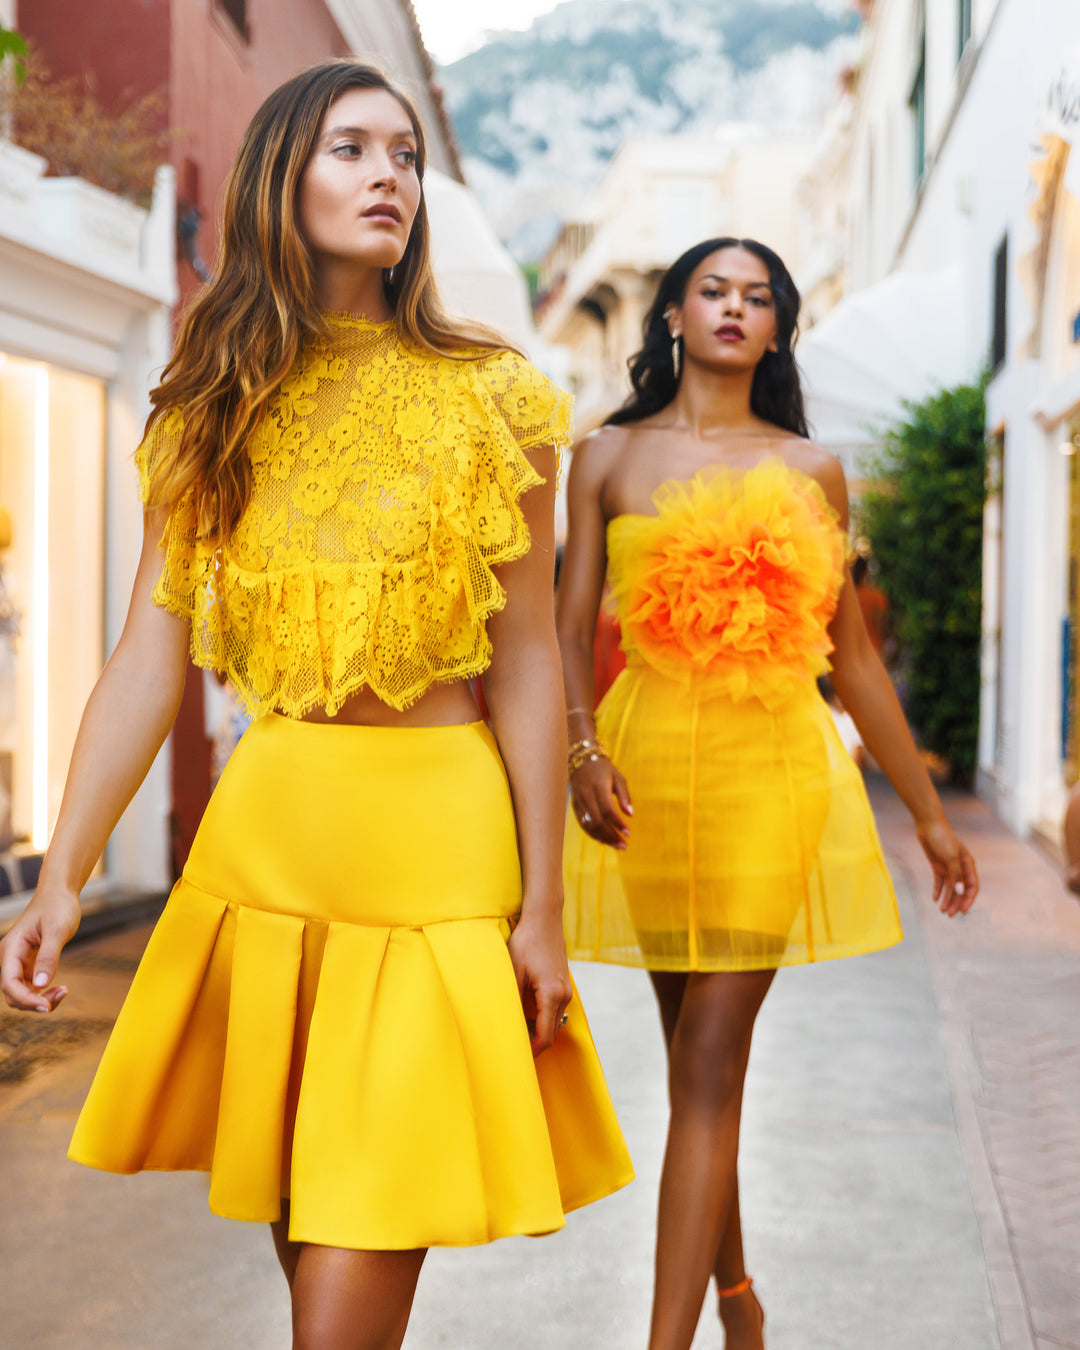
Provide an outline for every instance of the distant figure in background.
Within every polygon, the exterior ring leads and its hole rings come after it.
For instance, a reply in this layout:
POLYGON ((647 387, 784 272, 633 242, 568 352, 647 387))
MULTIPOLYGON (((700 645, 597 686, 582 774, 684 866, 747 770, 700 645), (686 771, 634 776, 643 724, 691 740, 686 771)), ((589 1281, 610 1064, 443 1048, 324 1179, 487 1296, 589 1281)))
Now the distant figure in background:
POLYGON ((853 718, 844 708, 828 676, 822 674, 817 682, 820 693, 828 706, 841 741, 860 771, 865 767, 866 753, 861 736, 853 718))
POLYGON ((216 786, 242 736, 251 724, 251 716, 244 708, 234 685, 223 675, 204 670, 204 724, 207 737, 211 743, 211 791, 216 786))
POLYGON ((1080 782, 1073 785, 1068 798, 1063 825, 1063 839, 1066 862, 1064 878, 1067 889, 1080 896, 1080 782))
POLYGON ((884 659, 889 638, 889 601, 884 592, 871 581, 871 570, 869 560, 861 555, 856 557, 851 569, 851 575, 866 630, 875 652, 884 659))

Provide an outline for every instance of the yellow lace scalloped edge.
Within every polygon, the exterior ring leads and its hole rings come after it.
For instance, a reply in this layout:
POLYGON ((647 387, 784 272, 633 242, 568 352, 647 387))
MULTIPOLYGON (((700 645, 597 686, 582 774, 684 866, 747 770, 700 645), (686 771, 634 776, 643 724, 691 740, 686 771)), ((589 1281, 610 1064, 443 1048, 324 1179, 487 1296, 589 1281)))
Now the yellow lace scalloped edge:
MULTIPOLYGON (((239 667, 234 661, 219 662, 212 652, 201 649, 196 638, 208 609, 213 605, 212 593, 199 586, 193 589, 190 603, 165 589, 165 569, 153 589, 153 600, 161 608, 190 624, 189 654, 194 665, 222 675, 232 683, 242 706, 253 718, 274 710, 291 717, 300 717, 320 706, 331 716, 350 698, 368 688, 395 710, 403 711, 414 704, 433 686, 471 679, 483 673, 490 664, 492 647, 486 631, 481 649, 476 657, 459 663, 453 670, 432 677, 424 683, 418 683, 396 699, 389 698, 386 691, 381 692, 360 674, 342 681, 332 698, 316 691, 309 699, 280 700, 270 707, 251 697, 239 667), (200 607, 194 598, 200 595, 207 596, 207 608, 200 607)), ((494 560, 483 560, 491 570, 524 557, 531 546, 531 534, 522 516, 519 520, 521 536, 509 544, 494 560)), ((480 627, 506 606, 506 591, 496 577, 496 586, 489 599, 478 606, 475 621, 480 627)), ((515 508, 525 491, 547 481, 529 462, 520 443, 515 442, 530 474, 512 487, 515 508)), ((200 573, 204 575, 213 567, 217 551, 201 553, 200 573)), ((529 445, 548 443, 546 437, 539 437, 529 445)), ((168 524, 158 545, 163 548, 168 524)), ((266 573, 253 573, 265 583, 266 573)), ((559 459, 559 446, 556 442, 556 454, 559 459)))

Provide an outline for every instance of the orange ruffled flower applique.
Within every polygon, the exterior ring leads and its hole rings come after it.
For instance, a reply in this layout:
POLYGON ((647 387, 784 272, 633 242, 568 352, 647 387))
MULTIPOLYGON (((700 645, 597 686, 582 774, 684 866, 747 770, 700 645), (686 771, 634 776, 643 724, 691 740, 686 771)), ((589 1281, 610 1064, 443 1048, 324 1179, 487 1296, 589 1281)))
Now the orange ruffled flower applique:
POLYGON ((738 701, 754 696, 772 708, 784 701, 796 684, 826 672, 832 644, 826 629, 835 611, 843 574, 846 540, 819 484, 774 458, 744 472, 722 470, 684 482, 663 483, 654 495, 657 516, 621 516, 611 523, 611 562, 625 645, 660 672, 738 701))

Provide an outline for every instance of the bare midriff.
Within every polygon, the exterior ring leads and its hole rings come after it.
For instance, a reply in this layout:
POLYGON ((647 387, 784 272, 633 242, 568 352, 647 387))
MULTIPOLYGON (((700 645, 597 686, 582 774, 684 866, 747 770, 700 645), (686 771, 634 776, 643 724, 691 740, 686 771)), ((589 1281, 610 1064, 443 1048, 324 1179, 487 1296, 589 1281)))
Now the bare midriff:
POLYGON ((310 722, 393 727, 429 727, 465 724, 480 720, 480 713, 468 682, 463 680, 433 686, 412 705, 400 711, 383 702, 370 690, 363 690, 346 700, 339 710, 332 716, 320 708, 307 713, 302 720, 310 722))

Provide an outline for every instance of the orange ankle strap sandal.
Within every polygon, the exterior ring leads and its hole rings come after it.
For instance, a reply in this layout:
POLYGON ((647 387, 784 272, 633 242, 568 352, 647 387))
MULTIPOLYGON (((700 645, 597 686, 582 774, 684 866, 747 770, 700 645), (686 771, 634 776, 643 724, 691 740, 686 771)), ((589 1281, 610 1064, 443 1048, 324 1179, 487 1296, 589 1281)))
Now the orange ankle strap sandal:
POLYGON ((729 1288, 718 1290, 718 1298, 724 1299, 738 1296, 752 1288, 753 1284, 753 1278, 745 1276, 742 1280, 729 1288))

